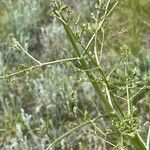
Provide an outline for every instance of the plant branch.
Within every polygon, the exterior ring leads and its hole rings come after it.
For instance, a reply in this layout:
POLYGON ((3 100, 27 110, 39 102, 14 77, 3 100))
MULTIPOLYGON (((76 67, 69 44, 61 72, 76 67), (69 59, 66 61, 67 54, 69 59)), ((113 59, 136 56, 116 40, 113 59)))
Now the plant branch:
POLYGON ((40 65, 43 64, 41 62, 36 59, 31 55, 28 53, 28 51, 23 48, 19 43, 20 42, 17 42, 18 46, 27 56, 40 65))
POLYGON ((58 60, 48 62, 42 63, 38 65, 32 66, 24 69, 10 74, 5 74, 7 75, 0 76, 0 79, 6 79, 11 77, 14 76, 27 72, 32 70, 35 69, 46 66, 55 64, 63 62, 73 61, 81 59, 82 58, 76 57, 74 58, 69 58, 58 60))
POLYGON ((111 114, 107 114, 103 115, 100 115, 97 117, 91 120, 85 122, 73 128, 64 134, 59 137, 46 148, 46 150, 48 150, 52 148, 63 139, 65 138, 75 131, 87 125, 92 124, 94 124, 92 123, 96 121, 100 118, 106 116, 113 115, 111 114))

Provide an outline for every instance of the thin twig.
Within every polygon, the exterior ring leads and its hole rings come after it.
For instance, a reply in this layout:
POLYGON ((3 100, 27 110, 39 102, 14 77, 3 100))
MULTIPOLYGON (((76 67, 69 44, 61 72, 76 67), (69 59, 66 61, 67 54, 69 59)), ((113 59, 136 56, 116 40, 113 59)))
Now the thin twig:
POLYGON ((2 76, 0 76, 0 79, 6 79, 11 77, 14 76, 27 72, 32 70, 38 68, 50 65, 58 63, 72 61, 81 59, 78 57, 74 57, 76 58, 69 58, 58 60, 48 62, 42 63, 38 65, 32 66, 22 70, 9 74, 6 74, 2 76))
POLYGON ((145 85, 137 91, 130 99, 130 101, 133 101, 135 97, 141 93, 146 87, 145 85))
POLYGON ((36 59, 31 55, 29 54, 27 50, 26 50, 18 43, 17 43, 20 49, 30 58, 34 61, 38 63, 40 66, 42 63, 36 59))
POLYGON ((58 143, 63 139, 65 138, 75 131, 85 126, 94 122, 100 118, 105 116, 109 116, 111 114, 107 114, 103 115, 100 115, 97 117, 91 120, 85 122, 73 128, 64 134, 59 137, 46 148, 46 150, 49 150, 50 149, 58 143))

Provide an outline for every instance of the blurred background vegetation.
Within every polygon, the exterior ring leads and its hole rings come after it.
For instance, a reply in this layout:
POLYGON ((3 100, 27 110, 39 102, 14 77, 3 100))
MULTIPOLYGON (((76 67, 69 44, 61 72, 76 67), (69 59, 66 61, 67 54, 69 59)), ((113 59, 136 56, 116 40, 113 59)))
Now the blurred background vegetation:
MULTIPOLYGON (((101 112, 101 107, 94 91, 91 85, 88 81, 84 73, 75 68, 72 63, 66 63, 64 64, 59 64, 40 69, 28 76, 14 78, 10 80, 0 80, 0 149, 43 149, 52 141, 63 133, 82 121, 88 116, 94 116, 97 112, 101 112)), ((14 51, 9 45, 9 38, 12 36, 18 40, 22 46, 27 48, 28 52, 37 59, 44 62, 65 58, 72 57, 69 50, 70 46, 63 28, 57 20, 50 15, 51 9, 50 0, 0 0, 0 68, 1 66, 0 74, 2 75, 7 73, 14 72, 21 68, 33 65, 33 62, 22 52, 14 51)), ((126 44, 131 50, 129 69, 130 75, 134 78, 134 82, 138 83, 139 89, 146 81, 149 86, 150 62, 150 0, 126 0, 120 2, 113 12, 106 21, 104 35, 108 41, 104 48, 102 63, 104 71, 108 74, 112 67, 118 62, 121 55, 121 47, 126 44)), ((92 135, 84 128, 80 133, 76 133, 69 138, 62 140, 60 145, 61 149, 78 149, 89 150, 101 148, 102 150, 109 149, 104 142, 92 135)), ((94 10, 96 0, 91 1, 87 0, 64 0, 72 9, 72 15, 76 18, 80 15, 80 22, 92 22, 89 16, 94 10)), ((150 96, 148 91, 144 91, 137 99, 139 102, 137 105, 140 123, 145 125, 142 129, 143 138, 146 138, 147 129, 146 122, 150 121, 150 96)), ((114 78, 113 89, 122 88, 118 93, 120 96, 125 97, 123 90, 124 82, 121 65, 117 73, 113 73, 114 78)), ((88 40, 90 35, 85 35, 84 40, 88 40)), ((121 105, 125 105, 121 100, 121 105)))

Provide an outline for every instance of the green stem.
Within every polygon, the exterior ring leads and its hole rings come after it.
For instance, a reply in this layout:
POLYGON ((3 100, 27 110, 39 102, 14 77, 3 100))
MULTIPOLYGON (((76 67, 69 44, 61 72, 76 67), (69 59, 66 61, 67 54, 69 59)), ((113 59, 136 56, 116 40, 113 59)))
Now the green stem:
POLYGON ((20 49, 30 58, 37 63, 41 65, 41 62, 36 59, 31 55, 18 43, 17 43, 20 49))
POLYGON ((81 59, 78 57, 74 57, 76 58, 69 58, 58 60, 48 62, 42 63, 39 65, 32 66, 22 70, 9 74, 8 74, 1 76, 0 75, 0 79, 5 79, 18 75, 26 72, 31 71, 38 68, 46 66, 55 64, 63 62, 73 61, 81 59))
MULTIPOLYGON (((81 57, 80 51, 81 49, 83 50, 82 44, 81 46, 78 42, 78 41, 72 31, 70 27, 66 22, 67 22, 62 14, 59 13, 59 18, 57 18, 61 21, 66 32, 72 45, 74 50, 79 58, 80 57, 81 57)), ((102 91, 96 80, 94 76, 91 72, 88 72, 86 71, 86 73, 95 90, 100 97, 103 103, 102 104, 105 110, 109 112, 112 112, 113 110, 113 109, 107 100, 102 92, 102 91)), ((85 70, 86 70, 90 69, 89 68, 85 59, 83 59, 83 58, 79 60, 81 65, 83 66, 81 67, 85 70)))
POLYGON ((146 150, 146 147, 143 141, 138 133, 137 132, 134 136, 134 137, 131 138, 131 142, 133 145, 135 149, 136 150, 146 150))
POLYGON ((70 135, 70 134, 83 127, 87 125, 91 124, 96 121, 100 118, 102 117, 112 115, 110 114, 104 114, 106 115, 101 115, 91 120, 85 122, 73 128, 64 134, 59 137, 46 148, 46 150, 52 149, 53 147, 63 139, 70 135))

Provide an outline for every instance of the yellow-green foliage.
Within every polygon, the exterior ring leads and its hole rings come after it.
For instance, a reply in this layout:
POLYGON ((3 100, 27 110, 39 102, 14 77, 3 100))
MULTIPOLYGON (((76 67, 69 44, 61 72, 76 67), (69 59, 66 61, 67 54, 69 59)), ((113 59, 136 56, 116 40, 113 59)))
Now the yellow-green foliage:
POLYGON ((57 149, 68 150, 72 149, 87 150, 97 149, 106 150, 118 149, 116 150, 128 149, 145 150, 149 143, 149 139, 148 130, 149 126, 150 94, 149 90, 150 84, 150 54, 149 50, 150 46, 150 34, 149 30, 150 24, 150 4, 149 0, 97 0, 93 1, 85 0, 63 0, 63 2, 50 0, 1 0, 0 3, 0 100, 0 149, 13 149, 17 150, 36 149, 42 150, 52 148, 57 149))

